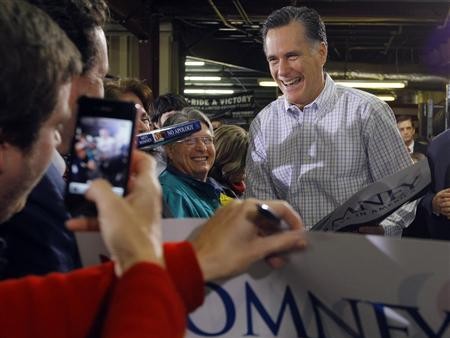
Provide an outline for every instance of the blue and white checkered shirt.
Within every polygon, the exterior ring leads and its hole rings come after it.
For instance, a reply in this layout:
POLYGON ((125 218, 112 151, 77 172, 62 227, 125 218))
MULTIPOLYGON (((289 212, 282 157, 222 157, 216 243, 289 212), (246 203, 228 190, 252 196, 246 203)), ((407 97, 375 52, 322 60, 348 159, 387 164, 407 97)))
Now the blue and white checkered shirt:
MULTIPOLYGON (((369 93, 337 85, 327 73, 324 88, 319 96, 302 110, 286 101, 282 96, 261 110, 250 126, 250 146, 247 158, 246 171, 246 197, 254 197, 260 199, 280 199, 288 201, 302 217, 307 230, 361 189, 369 184, 409 166, 412 162, 397 128, 393 113, 387 104, 369 93)), ((411 223, 415 215, 415 203, 403 207, 382 222, 386 235, 400 235, 402 229, 411 223)))

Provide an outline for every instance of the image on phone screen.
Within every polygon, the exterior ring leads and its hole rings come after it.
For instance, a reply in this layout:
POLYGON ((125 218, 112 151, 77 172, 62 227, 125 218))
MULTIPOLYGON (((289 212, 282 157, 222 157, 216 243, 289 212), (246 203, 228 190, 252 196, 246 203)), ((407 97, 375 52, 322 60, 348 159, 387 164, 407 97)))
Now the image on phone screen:
POLYGON ((107 180, 112 184, 114 192, 122 196, 124 195, 124 188, 127 183, 127 176, 129 160, 131 134, 133 129, 131 121, 121 119, 89 117, 81 117, 75 133, 74 152, 72 155, 70 164, 71 178, 68 189, 69 193, 84 195, 91 181, 97 178, 103 178, 107 180))

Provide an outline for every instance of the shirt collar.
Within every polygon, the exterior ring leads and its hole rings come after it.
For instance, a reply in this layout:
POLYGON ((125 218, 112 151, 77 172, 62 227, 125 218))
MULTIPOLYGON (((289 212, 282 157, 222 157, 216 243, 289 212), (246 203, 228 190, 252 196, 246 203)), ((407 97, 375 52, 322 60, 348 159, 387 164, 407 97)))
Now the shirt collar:
POLYGON ((166 170, 174 175, 178 176, 180 179, 195 187, 200 189, 206 192, 207 191, 211 190, 217 195, 218 195, 222 192, 222 188, 221 188, 219 183, 212 178, 211 177, 207 177, 206 182, 204 182, 184 173, 183 173, 177 169, 172 165, 168 164, 166 168, 166 170))
MULTIPOLYGON (((305 108, 311 107, 313 111, 320 112, 324 114, 328 112, 334 105, 337 99, 336 88, 336 84, 326 72, 325 74, 325 85, 318 97, 312 102, 304 107, 305 108)), ((289 103, 283 96, 284 107, 287 112, 294 114, 298 114, 301 110, 294 104, 289 103)))
POLYGON ((409 152, 412 153, 413 153, 414 147, 414 139, 408 147, 409 152))

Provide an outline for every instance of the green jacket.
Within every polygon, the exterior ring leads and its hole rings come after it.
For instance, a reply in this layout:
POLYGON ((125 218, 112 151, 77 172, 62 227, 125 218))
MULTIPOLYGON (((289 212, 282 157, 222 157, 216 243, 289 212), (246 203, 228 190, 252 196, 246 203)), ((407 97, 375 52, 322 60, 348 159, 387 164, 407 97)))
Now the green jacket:
POLYGON ((162 187, 163 194, 163 198, 170 210, 174 218, 208 218, 213 215, 215 211, 220 205, 220 196, 221 190, 219 184, 213 179, 208 177, 206 182, 200 181, 192 177, 182 173, 173 167, 169 166, 159 176, 159 180, 162 187))

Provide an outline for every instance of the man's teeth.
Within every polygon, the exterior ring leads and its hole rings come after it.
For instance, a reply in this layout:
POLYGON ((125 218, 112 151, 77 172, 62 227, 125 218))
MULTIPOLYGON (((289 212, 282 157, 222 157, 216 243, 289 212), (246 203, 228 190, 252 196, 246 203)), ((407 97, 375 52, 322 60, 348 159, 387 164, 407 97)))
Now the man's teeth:
POLYGON ((207 159, 207 157, 196 157, 192 158, 194 161, 206 161, 207 159))
POLYGON ((295 79, 288 81, 283 81, 283 84, 286 86, 290 86, 298 83, 299 81, 300 83, 300 79, 298 78, 296 79, 295 79))

